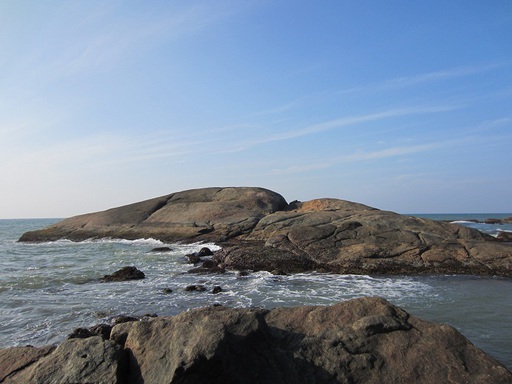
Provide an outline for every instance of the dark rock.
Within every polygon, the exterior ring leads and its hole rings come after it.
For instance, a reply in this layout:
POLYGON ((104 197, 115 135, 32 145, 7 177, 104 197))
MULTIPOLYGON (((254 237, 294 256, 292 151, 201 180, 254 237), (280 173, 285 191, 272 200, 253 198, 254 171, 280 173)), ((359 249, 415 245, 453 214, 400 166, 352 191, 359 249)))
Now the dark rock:
POLYGON ((206 260, 202 263, 202 267, 205 268, 213 268, 217 266, 217 262, 216 264, 213 260, 206 260))
POLYGON ((491 218, 484 220, 484 223, 487 224, 501 224, 504 222, 501 219, 491 218))
POLYGON ((110 339, 110 334, 113 326, 109 324, 99 324, 90 328, 90 331, 106 340, 110 339))
POLYGON ((201 258, 196 254, 189 254, 187 255, 186 256, 190 263, 195 264, 201 262, 201 258))
POLYGON ((94 336, 96 336, 96 334, 90 330, 85 328, 77 328, 67 337, 68 339, 81 338, 86 338, 94 336))
POLYGON ((100 280, 103 282, 116 282, 123 281, 136 280, 145 278, 145 274, 133 266, 124 267, 110 275, 106 275, 100 280))
POLYGON ((236 273, 236 277, 239 278, 245 277, 250 275, 251 274, 247 271, 239 271, 236 273))
POLYGON ((130 316, 123 315, 119 315, 112 319, 112 323, 115 324, 119 324, 129 322, 139 321, 139 318, 134 317, 130 316))
POLYGON ((174 291, 170 288, 164 288, 162 291, 163 293, 168 294, 172 293, 174 291))
POLYGON ((206 256, 210 256, 214 254, 213 253, 209 248, 205 247, 202 247, 198 253, 197 251, 197 256, 202 257, 206 256))
POLYGON ((512 242, 512 232, 503 231, 499 231, 497 237, 498 240, 506 242, 512 242))
POLYGON ((112 325, 106 324, 99 324, 89 328, 77 328, 66 338, 71 339, 81 338, 79 339, 87 338, 95 336, 101 336, 104 340, 108 340, 110 338, 110 334, 112 329, 112 325))
POLYGON ((211 293, 213 294, 217 294, 223 291, 223 290, 220 286, 217 286, 213 287, 213 288, 211 293))
POLYGON ((188 285, 184 290, 188 292, 194 291, 197 292, 202 292, 206 291, 206 288, 202 285, 188 285))
POLYGON ((151 249, 150 252, 170 252, 173 250, 169 247, 158 247, 151 249))

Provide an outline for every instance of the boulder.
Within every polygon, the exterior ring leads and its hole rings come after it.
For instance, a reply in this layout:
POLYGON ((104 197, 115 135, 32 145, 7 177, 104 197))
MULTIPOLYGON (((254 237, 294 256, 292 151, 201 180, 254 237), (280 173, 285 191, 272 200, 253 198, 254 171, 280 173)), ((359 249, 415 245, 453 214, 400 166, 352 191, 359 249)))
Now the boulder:
POLYGON ((171 318, 161 318, 150 322, 125 324, 114 327, 112 337, 124 341, 124 348, 129 351, 128 376, 134 383, 315 383, 323 382, 342 383, 511 383, 512 374, 503 366, 476 348, 452 327, 423 321, 379 298, 362 298, 328 307, 300 307, 269 310, 257 309, 232 309, 224 307, 212 307, 188 311, 171 318))
MULTIPOLYGON (((214 259, 220 267, 242 270, 262 270, 289 273, 309 271, 313 270, 340 273, 371 274, 466 274, 512 276, 512 246, 474 229, 454 224, 406 216, 339 199, 317 199, 305 202, 295 201, 288 205, 282 196, 266 189, 242 187, 238 188, 208 188, 179 192, 163 197, 105 211, 73 217, 38 231, 26 232, 19 241, 44 241, 66 238, 73 240, 102 237, 141 238, 152 237, 166 242, 175 241, 189 242, 212 241, 222 246, 222 250, 215 252, 214 259)), ((190 261, 197 264, 202 258, 196 254, 190 261)))
POLYGON ((209 256, 213 255, 213 252, 207 247, 203 247, 198 251, 196 255, 199 257, 202 257, 209 256))
POLYGON ((117 271, 110 275, 106 275, 100 280, 103 282, 114 282, 134 280, 145 279, 145 274, 133 266, 126 266, 117 271))

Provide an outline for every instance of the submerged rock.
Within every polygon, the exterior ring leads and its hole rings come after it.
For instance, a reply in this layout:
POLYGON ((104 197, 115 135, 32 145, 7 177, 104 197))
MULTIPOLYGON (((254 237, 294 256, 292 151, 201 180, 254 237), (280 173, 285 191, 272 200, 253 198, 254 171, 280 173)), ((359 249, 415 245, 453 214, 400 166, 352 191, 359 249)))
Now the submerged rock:
POLYGON ((150 252, 171 252, 172 250, 172 248, 164 246, 165 247, 156 247, 150 250, 150 252))
POLYGON ((188 292, 194 292, 192 291, 198 292, 202 292, 206 291, 206 288, 202 285, 190 285, 186 287, 185 288, 184 290, 188 292))

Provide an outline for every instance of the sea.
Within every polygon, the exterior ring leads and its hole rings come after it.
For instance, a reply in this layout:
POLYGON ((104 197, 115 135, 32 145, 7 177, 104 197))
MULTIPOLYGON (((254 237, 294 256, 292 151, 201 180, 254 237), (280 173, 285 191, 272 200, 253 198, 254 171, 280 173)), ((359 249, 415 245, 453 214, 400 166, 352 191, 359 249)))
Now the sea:
MULTIPOLYGON (((125 240, 107 239, 73 242, 65 240, 34 244, 16 242, 24 232, 44 228, 60 219, 17 219, 0 221, 0 348, 30 345, 38 346, 59 343, 76 328, 111 322, 116 316, 173 315, 194 308, 219 304, 232 307, 257 307, 268 308, 305 305, 328 305, 362 296, 379 296, 423 319, 453 326, 478 347, 512 370, 512 278, 450 275, 411 276, 363 275, 342 275, 311 272, 280 276, 264 272, 251 273, 244 277, 229 271, 223 274, 201 275, 186 273, 191 267, 186 256, 206 246, 215 251, 220 248, 214 243, 178 244, 166 244, 154 239, 125 240), (136 281, 103 283, 98 279, 125 266, 135 266, 146 274, 146 279, 136 281), (203 292, 185 292, 186 286, 200 284, 207 289, 203 292), (172 252, 151 252, 154 247, 170 247, 172 252), (213 295, 212 288, 219 285, 223 291, 213 295)), ((466 214, 412 215, 431 219, 455 222, 494 235, 499 231, 512 231, 512 224, 484 224, 471 221, 512 216, 508 214, 466 214)))

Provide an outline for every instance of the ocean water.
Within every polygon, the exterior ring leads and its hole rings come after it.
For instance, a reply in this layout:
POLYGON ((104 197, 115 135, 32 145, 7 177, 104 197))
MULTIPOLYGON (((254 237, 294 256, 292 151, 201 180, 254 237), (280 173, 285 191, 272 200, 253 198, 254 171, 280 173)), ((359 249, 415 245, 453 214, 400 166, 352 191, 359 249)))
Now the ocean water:
MULTIPOLYGON (((214 244, 165 244, 152 238, 132 241, 109 239, 79 242, 61 241, 37 244, 17 243, 18 238, 26 231, 42 228, 59 220, 53 219, 31 220, 0 220, 0 347, 49 344, 61 342, 73 329, 110 321, 115 315, 173 315, 185 310, 217 303, 233 307, 245 307, 254 306, 267 308, 302 305, 327 305, 361 296, 380 296, 423 319, 452 325, 479 347, 512 370, 512 279, 493 277, 455 276, 376 276, 309 273, 284 276, 274 276, 265 272, 253 273, 241 278, 234 272, 216 275, 198 275, 186 273, 191 267, 185 255, 206 246, 214 250, 219 248, 214 244), (145 280, 101 284, 98 279, 128 265, 134 265, 146 274, 145 280), (192 284, 203 284, 207 292, 185 292, 183 288, 192 284), (154 247, 169 246, 174 250, 169 253, 150 252, 154 247), (214 286, 221 286, 223 291, 217 295, 210 292, 214 286), (173 293, 163 293, 169 287, 173 293)), ((481 217, 474 215, 420 215, 433 219, 457 221, 494 235, 497 230, 512 231, 512 224, 498 226, 472 223, 467 219, 478 219, 508 217, 512 214, 488 214, 481 217)))

